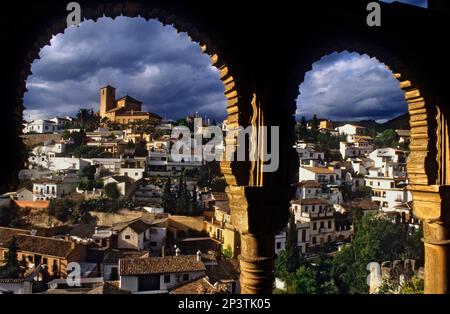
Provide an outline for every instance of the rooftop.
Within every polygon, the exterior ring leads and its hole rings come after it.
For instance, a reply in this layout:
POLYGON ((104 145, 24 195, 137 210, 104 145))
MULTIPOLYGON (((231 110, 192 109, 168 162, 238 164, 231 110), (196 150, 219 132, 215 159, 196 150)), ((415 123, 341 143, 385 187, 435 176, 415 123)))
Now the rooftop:
POLYGON ((138 218, 133 220, 125 222, 118 223, 113 225, 113 230, 120 232, 124 230, 124 229, 128 227, 130 228, 137 233, 141 233, 149 229, 152 225, 150 221, 145 221, 141 218, 138 218))
POLYGON ((300 199, 292 201, 292 204, 303 205, 321 204, 329 204, 327 200, 322 198, 307 198, 305 199, 300 199))
POLYGON ((321 174, 334 174, 334 171, 330 169, 322 167, 315 167, 305 166, 301 168, 303 168, 314 173, 321 174))
POLYGON ((67 257, 72 251, 74 247, 74 242, 56 239, 29 235, 29 231, 25 230, 21 231, 16 229, 4 228, 0 227, 0 247, 6 248, 8 244, 14 236, 16 238, 18 250, 21 251, 33 253, 43 255, 59 257, 67 257))
POLYGON ((304 180, 297 183, 297 187, 314 188, 321 188, 321 184, 313 180, 304 180))
POLYGON ((197 272, 206 270, 205 266, 201 261, 197 261, 197 255, 180 255, 178 256, 150 257, 148 258, 132 258, 120 259, 119 264, 119 272, 121 276, 133 276, 140 275, 159 274, 185 272, 197 272))
POLYGON ((227 293, 227 288, 225 284, 215 286, 210 283, 207 276, 203 276, 187 282, 186 282, 171 288, 170 293, 173 294, 220 294, 227 293))

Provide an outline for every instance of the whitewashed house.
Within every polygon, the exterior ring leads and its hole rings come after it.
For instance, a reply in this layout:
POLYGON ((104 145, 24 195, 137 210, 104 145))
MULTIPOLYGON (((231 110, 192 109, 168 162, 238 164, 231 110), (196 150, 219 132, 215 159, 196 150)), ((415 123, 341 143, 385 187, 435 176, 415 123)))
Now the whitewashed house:
POLYGON ((126 196, 132 191, 130 190, 133 185, 135 181, 131 178, 127 176, 119 176, 113 175, 115 176, 109 176, 102 178, 104 185, 105 186, 111 183, 115 183, 121 196, 126 196))
POLYGON ((359 141, 351 142, 340 142, 340 148, 339 150, 343 159, 346 160, 349 158, 362 158, 368 156, 373 150, 374 146, 369 141, 365 140, 357 140, 359 141))
POLYGON ((56 177, 52 178, 43 178, 34 182, 33 183, 33 201, 42 200, 47 200, 59 198, 62 198, 75 192, 77 183, 78 183, 78 178, 74 177, 56 177))
POLYGON ((119 259, 119 272, 120 288, 128 290, 134 293, 150 294, 167 293, 169 289, 184 282, 187 282, 204 276, 206 272, 206 268, 201 259, 201 252, 196 255, 182 255, 158 257, 119 259))
POLYGON ((301 166, 299 169, 299 182, 304 181, 315 181, 323 185, 332 185, 337 184, 337 180, 340 180, 339 175, 335 171, 335 169, 331 169, 326 167, 319 167, 301 166))
POLYGON ((31 122, 27 123, 24 124, 23 134, 32 133, 53 133, 58 131, 58 125, 54 122, 49 120, 45 120, 39 119, 41 120, 35 120, 31 122))
POLYGON ((334 217, 335 213, 333 208, 327 200, 323 198, 310 198, 306 199, 300 199, 291 202, 291 209, 294 214, 296 223, 298 224, 297 229, 299 230, 298 241, 301 248, 301 252, 305 253, 308 248, 329 243, 335 240, 336 237, 335 232, 335 219, 334 217))

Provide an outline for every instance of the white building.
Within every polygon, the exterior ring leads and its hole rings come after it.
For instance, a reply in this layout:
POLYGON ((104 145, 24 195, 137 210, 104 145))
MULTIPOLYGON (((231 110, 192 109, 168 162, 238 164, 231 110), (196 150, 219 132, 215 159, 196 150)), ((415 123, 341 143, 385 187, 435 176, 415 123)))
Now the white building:
POLYGON ((369 156, 374 162, 374 167, 370 168, 368 175, 365 176, 366 186, 373 188, 372 189, 372 201, 376 202, 382 211, 393 212, 398 211, 408 202, 412 200, 412 194, 406 189, 407 183, 406 160, 406 153, 400 150, 392 148, 383 148, 373 151, 369 156))
POLYGON ((43 155, 51 157, 55 157, 56 154, 64 153, 66 148, 66 143, 62 142, 58 142, 60 143, 55 143, 44 145, 37 146, 32 150, 31 154, 38 157, 43 155))
POLYGON ((68 124, 74 119, 68 116, 65 118, 59 117, 55 117, 49 120, 56 124, 56 126, 59 128, 57 129, 62 129, 68 124))
POLYGON ((300 199, 291 202, 291 209, 294 214, 297 225, 297 228, 299 232, 298 237, 298 242, 302 253, 305 253, 308 248, 329 243, 335 240, 335 228, 334 209, 326 199, 320 198, 308 198, 306 199, 300 199))
POLYGON ((308 144, 304 143, 297 143, 295 147, 298 154, 299 160, 301 165, 317 166, 325 164, 324 163, 325 157, 325 153, 321 151, 317 151, 315 148, 308 144))
POLYGON ((102 179, 105 186, 111 183, 115 183, 121 196, 125 196, 129 194, 131 190, 130 190, 134 182, 135 182, 131 177, 127 176, 119 176, 113 175, 115 176, 109 176, 102 179))
POLYGON ((371 168, 365 179, 367 186, 372 188, 372 201, 376 202, 381 210, 388 212, 393 212, 397 211, 397 208, 403 206, 401 205, 412 200, 412 194, 406 189, 407 183, 406 179, 381 176, 380 168, 371 168))
POLYGON ((307 180, 297 183, 297 187, 295 197, 297 199, 316 198, 321 196, 322 192, 322 185, 314 180, 307 180))
POLYGON ((374 161, 374 167, 379 168, 379 172, 381 176, 388 177, 395 177, 406 178, 407 175, 406 168, 407 157, 404 151, 392 148, 383 148, 375 150, 369 154, 369 158, 374 161))
POLYGON ((64 177, 60 177, 44 178, 37 181, 33 182, 33 201, 42 200, 47 200, 59 198, 62 198, 75 192, 78 181, 78 177, 71 177, 68 176, 64 177))
POLYGON ((363 127, 351 124, 345 124, 345 125, 335 128, 339 133, 339 134, 350 135, 366 135, 367 132, 365 127, 363 127))
POLYGON ((70 157, 57 157, 44 155, 36 156, 33 155, 28 158, 29 165, 30 163, 31 168, 40 167, 54 171, 59 171, 70 170, 81 171, 90 164, 89 161, 80 158, 70 157))
POLYGON ((344 160, 347 160, 347 158, 361 158, 366 157, 369 153, 373 151, 374 146, 369 141, 365 140, 357 140, 359 141, 351 142, 340 142, 340 151, 341 155, 344 160))
MULTIPOLYGON (((340 184, 340 178, 339 174, 334 170, 336 169, 332 169, 325 167, 319 167, 301 166, 299 169, 299 182, 304 181, 315 181, 323 185, 331 185, 340 184)), ((339 170, 340 173, 340 169, 339 170)))
POLYGON ((169 289, 184 282, 187 282, 204 276, 206 272, 206 268, 201 259, 201 253, 196 255, 184 255, 157 257, 124 259, 119 259, 119 270, 120 288, 128 290, 134 293, 150 294, 163 293, 167 293, 169 289))
POLYGON ((41 120, 37 120, 27 123, 25 123, 24 126, 23 133, 27 134, 28 133, 53 133, 58 131, 58 125, 54 122, 49 120, 45 120, 39 119, 41 120))

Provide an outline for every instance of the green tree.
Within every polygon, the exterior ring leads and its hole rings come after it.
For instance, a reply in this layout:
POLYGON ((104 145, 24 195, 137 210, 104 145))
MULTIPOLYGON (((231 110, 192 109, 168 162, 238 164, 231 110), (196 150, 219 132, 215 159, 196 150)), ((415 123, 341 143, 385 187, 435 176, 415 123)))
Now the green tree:
POLYGON ((277 257, 275 261, 275 276, 279 278, 285 279, 287 277, 288 273, 286 266, 287 266, 287 255, 285 250, 281 250, 277 255, 277 257))
POLYGON ((374 141, 375 145, 381 148, 386 147, 398 147, 399 143, 399 138, 395 130, 391 129, 387 129, 384 131, 374 139, 374 141))
POLYGON ((289 292, 299 294, 309 294, 320 293, 319 288, 316 277, 316 272, 312 269, 305 266, 300 266, 295 273, 291 274, 287 283, 289 292))
POLYGON ((289 272, 293 272, 299 267, 300 263, 300 255, 298 245, 298 235, 296 227, 295 218, 294 214, 291 212, 288 225, 286 244, 286 270, 289 272))
POLYGON ((424 280, 420 278, 414 276, 411 280, 406 282, 402 285, 399 293, 402 294, 423 294, 424 292, 424 280))
POLYGON ((162 196, 162 207, 168 212, 172 212, 175 206, 175 200, 173 194, 171 190, 172 182, 171 177, 169 176, 164 186, 162 196))
POLYGON ((3 261, 4 265, 0 267, 0 278, 18 278, 19 276, 19 263, 17 259, 17 251, 18 249, 17 244, 17 240, 14 236, 10 241, 7 246, 7 252, 4 260, 3 261))
POLYGON ((188 212, 190 207, 190 203, 191 197, 187 189, 184 172, 184 170, 183 170, 180 175, 179 183, 178 187, 176 205, 176 213, 179 215, 186 215, 188 212))
POLYGON ((117 183, 112 182, 110 183, 109 183, 104 186, 104 190, 107 197, 113 200, 117 200, 120 196, 120 194, 119 190, 117 186, 117 183))
POLYGON ((371 262, 380 262, 388 260, 404 259, 407 251, 408 235, 404 225, 393 223, 391 218, 385 215, 377 214, 366 214, 356 224, 355 233, 355 237, 351 245, 345 247, 333 258, 331 273, 337 284, 341 292, 362 293, 368 293, 368 287, 366 283, 367 271, 366 267, 371 262))

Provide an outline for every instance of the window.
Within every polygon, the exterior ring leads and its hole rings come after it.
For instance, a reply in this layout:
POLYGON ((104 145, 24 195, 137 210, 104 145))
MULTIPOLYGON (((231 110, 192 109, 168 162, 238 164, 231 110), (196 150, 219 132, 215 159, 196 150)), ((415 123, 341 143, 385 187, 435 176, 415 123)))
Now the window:
POLYGON ((125 239, 127 240, 131 239, 131 236, 129 235, 125 235, 125 239))
POLYGON ((276 245, 277 249, 281 249, 281 242, 277 242, 276 245))
POLYGON ((324 228, 324 222, 322 222, 324 221, 320 222, 320 228, 324 228))
POLYGON ((314 221, 313 226, 313 230, 317 230, 317 225, 314 221))
POLYGON ((391 188, 395 188, 395 186, 394 182, 391 182, 390 185, 391 188))
POLYGON ((182 280, 184 281, 188 281, 189 279, 189 274, 183 274, 183 279, 182 280))
POLYGON ((328 221, 328 227, 329 229, 333 226, 332 225, 331 221, 328 221))
POLYGON ((316 237, 312 237, 312 243, 315 244, 316 244, 316 237))
POLYGON ((370 186, 373 186, 373 181, 371 181, 369 182, 370 186))
POLYGON ((306 230, 302 230, 302 242, 305 242, 306 240, 306 230))
POLYGON ((377 182, 377 185, 380 186, 380 182, 377 182))
POLYGON ((135 172, 135 176, 138 176, 138 172, 135 172))
POLYGON ((164 275, 164 283, 170 283, 171 279, 170 281, 170 275, 164 275))

